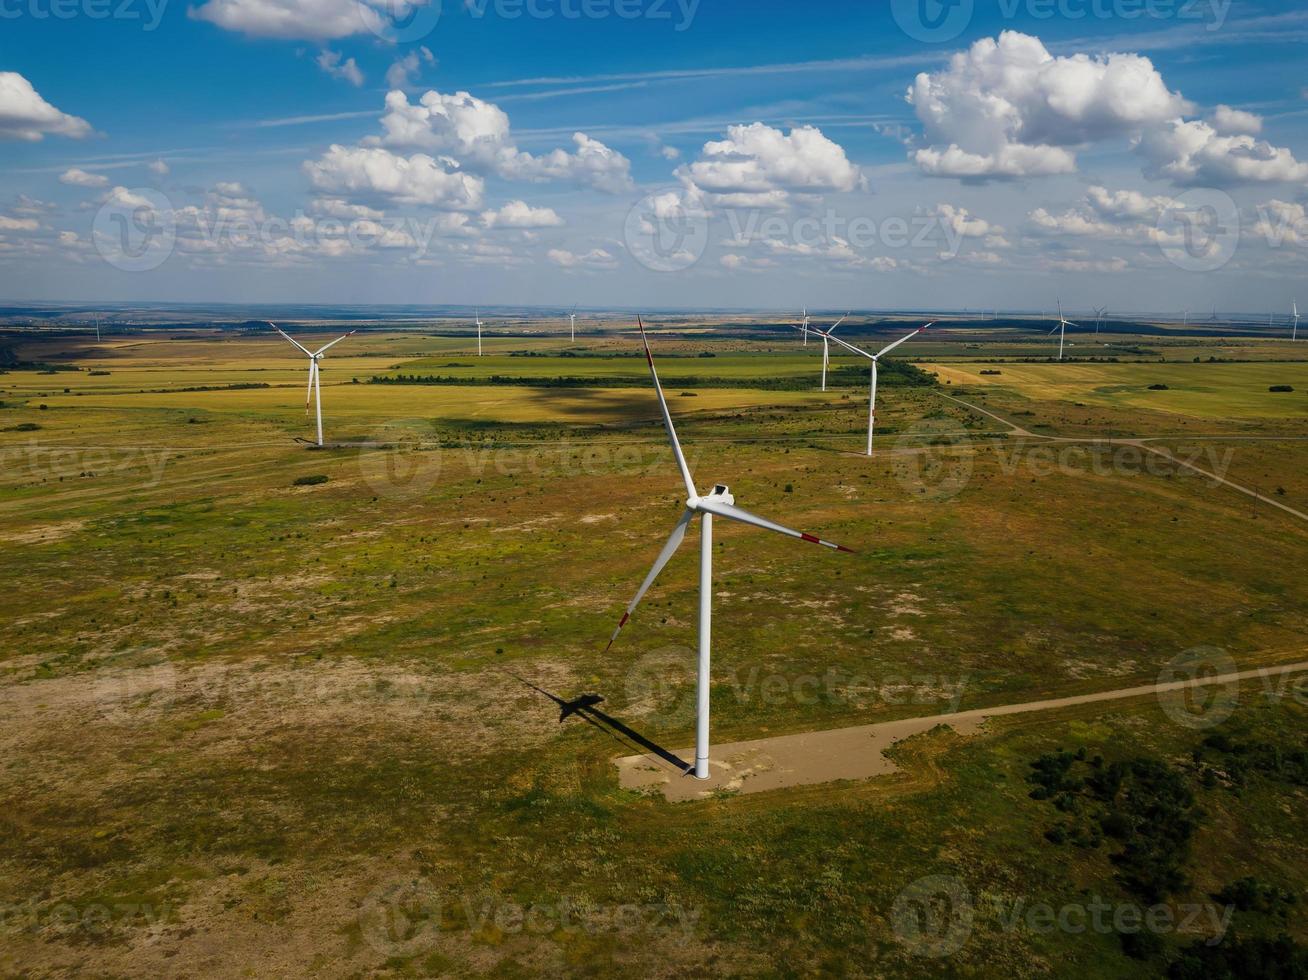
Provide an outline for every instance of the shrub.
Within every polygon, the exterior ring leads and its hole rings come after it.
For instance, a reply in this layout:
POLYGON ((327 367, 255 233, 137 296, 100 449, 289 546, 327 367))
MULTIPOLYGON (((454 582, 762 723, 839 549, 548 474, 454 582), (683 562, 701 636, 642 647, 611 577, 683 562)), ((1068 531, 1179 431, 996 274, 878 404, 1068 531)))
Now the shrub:
POLYGON ((1289 385, 1274 385, 1269 387, 1269 392, 1278 393, 1284 393, 1293 392, 1294 388, 1289 385))
POLYGON ((329 477, 326 475, 318 474, 299 477, 293 481, 293 486, 309 486, 322 484, 328 482, 329 477))

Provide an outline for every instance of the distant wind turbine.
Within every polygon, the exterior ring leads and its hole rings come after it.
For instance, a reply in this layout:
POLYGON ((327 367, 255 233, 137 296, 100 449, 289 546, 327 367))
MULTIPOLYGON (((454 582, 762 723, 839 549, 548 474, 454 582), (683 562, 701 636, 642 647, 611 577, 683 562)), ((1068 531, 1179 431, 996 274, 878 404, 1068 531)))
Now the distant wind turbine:
POLYGON ((477 329, 478 347, 478 357, 482 356, 482 331, 483 323, 479 317, 479 310, 475 309, 475 313, 474 316, 477 329))
POLYGON ((1188 327, 1188 317, 1189 311, 1187 309, 1183 311, 1183 327, 1188 327))
POLYGON ((575 342, 575 322, 576 318, 575 313, 577 307, 574 303, 574 308, 568 315, 570 323, 571 342, 575 342))
POLYGON ((95 315, 95 320, 97 343, 101 342, 101 332, 100 317, 97 312, 95 315))
POLYGON ((1292 340, 1297 341, 1297 329, 1300 318, 1300 316, 1297 311, 1297 300, 1292 300, 1292 309, 1293 327, 1292 340))
POLYGON ((1102 308, 1095 308, 1096 321, 1095 336, 1099 335, 1102 324, 1107 312, 1107 307, 1102 308))
POLYGON ((807 347, 807 342, 809 330, 809 321, 810 319, 805 307, 802 314, 802 324, 803 346, 807 347))
POLYGON ((1064 355, 1065 329, 1068 326, 1077 326, 1077 324, 1066 320, 1061 311, 1061 299, 1058 304, 1059 323, 1050 331, 1050 335, 1057 331, 1060 335, 1060 347, 1058 360, 1062 362, 1064 355))
POLYGON ((328 349, 357 332, 353 330, 320 348, 312 352, 300 344, 274 324, 269 322, 270 326, 285 339, 309 358, 309 368, 308 385, 306 393, 306 416, 311 402, 316 400, 316 414, 317 444, 320 448, 323 444, 323 434, 321 396, 318 364, 328 349))
POLYGON ((935 321, 932 321, 887 346, 875 354, 871 354, 837 337, 831 335, 829 331, 823 334, 824 338, 828 338, 852 352, 867 358, 871 361, 869 415, 867 446, 867 456, 872 456, 873 439, 875 420, 875 408, 878 380, 878 365, 880 359, 892 350, 934 325, 935 321))
POLYGON ((850 315, 848 313, 842 317, 826 331, 816 330, 823 338, 822 370, 821 377, 821 391, 825 393, 826 389, 827 374, 829 365, 829 341, 831 333, 850 315))
POLYGON ((701 518, 701 542, 697 687, 696 740, 694 775, 700 779, 708 779, 712 582, 712 520, 714 515, 844 552, 852 550, 767 520, 735 506, 733 497, 726 485, 716 484, 710 493, 701 497, 697 491, 675 431, 643 328, 643 322, 637 318, 661 412, 673 453, 687 492, 685 509, 662 550, 623 615, 609 642, 610 647, 658 575, 675 553, 684 539, 688 526, 697 515, 701 518))

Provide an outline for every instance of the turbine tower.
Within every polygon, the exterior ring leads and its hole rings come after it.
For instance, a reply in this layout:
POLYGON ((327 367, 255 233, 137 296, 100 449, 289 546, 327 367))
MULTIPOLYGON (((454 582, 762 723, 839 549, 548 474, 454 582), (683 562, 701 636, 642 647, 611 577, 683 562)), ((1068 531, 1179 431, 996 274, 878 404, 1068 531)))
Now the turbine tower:
POLYGON ((643 328, 643 322, 638 318, 643 344, 670 444, 687 493, 685 509, 662 550, 623 615, 609 642, 610 647, 658 575, 682 543, 689 525, 697 515, 701 520, 701 540, 696 729, 694 776, 700 779, 708 779, 712 576, 712 518, 718 516, 845 552, 852 550, 767 520, 735 506, 734 498, 726 485, 718 484, 705 497, 698 494, 675 431, 643 328))
POLYGON ((872 456, 875 415, 875 405, 877 392, 879 359, 894 349, 935 324, 936 321, 932 321, 909 334, 895 341, 875 354, 871 354, 837 337, 831 335, 829 331, 824 334, 824 338, 828 338, 851 352, 867 358, 871 361, 870 382, 869 420, 866 456, 872 456))
POLYGON ((821 375, 821 392, 827 391, 826 385, 829 362, 829 342, 830 336, 849 314, 848 313, 842 317, 826 331, 816 330, 823 338, 822 370, 821 375))
POLYGON ((1300 316, 1297 311, 1297 300, 1292 300, 1292 310, 1293 326, 1292 341, 1297 341, 1297 329, 1300 318, 1300 316))
POLYGON ((803 346, 807 347, 807 342, 809 330, 809 315, 808 315, 805 306, 802 313, 802 324, 803 346))
POLYGON ((575 322, 576 318, 575 314, 576 308, 576 304, 574 304, 574 308, 568 315, 570 323, 570 338, 572 342, 575 342, 575 322))
POLYGON ((309 358, 309 366, 308 385, 306 393, 306 415, 308 414, 311 401, 316 401, 316 427, 317 433, 316 446, 323 447, 323 434, 321 396, 318 364, 327 350, 357 331, 353 330, 320 348, 312 352, 300 344, 274 324, 268 321, 269 326, 309 358))
POLYGON ((474 316, 477 329, 477 336, 478 346, 477 353, 479 357, 482 356, 482 331, 483 323, 479 317, 479 311, 475 307, 475 312, 474 316))

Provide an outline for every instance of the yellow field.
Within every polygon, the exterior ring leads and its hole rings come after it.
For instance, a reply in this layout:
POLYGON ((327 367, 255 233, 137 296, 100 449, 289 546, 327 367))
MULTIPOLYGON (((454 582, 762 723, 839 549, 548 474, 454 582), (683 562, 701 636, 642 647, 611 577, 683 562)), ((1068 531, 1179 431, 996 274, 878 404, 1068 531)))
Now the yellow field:
POLYGON ((1209 419, 1238 418, 1292 418, 1308 416, 1308 362, 1280 363, 1226 363, 1095 364, 1073 363, 930 364, 922 366, 955 385, 990 385, 1010 389, 1025 397, 1047 401, 1078 401, 1116 408, 1143 409, 1209 419), (1268 387, 1287 383, 1295 389, 1292 393, 1270 393, 1268 387), (1149 391, 1152 384, 1166 384, 1169 390, 1149 391), (1001 375, 981 375, 982 370, 999 370, 1001 375))

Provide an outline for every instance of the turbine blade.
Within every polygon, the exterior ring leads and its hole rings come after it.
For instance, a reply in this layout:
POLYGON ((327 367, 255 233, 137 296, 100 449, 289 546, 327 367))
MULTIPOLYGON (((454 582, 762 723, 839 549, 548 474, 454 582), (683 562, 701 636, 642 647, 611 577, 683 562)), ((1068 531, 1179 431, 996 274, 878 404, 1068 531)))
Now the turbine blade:
POLYGON ((833 333, 836 328, 850 315, 847 313, 838 320, 829 328, 828 328, 827 334, 833 333))
POLYGON ((823 338, 836 343, 853 353, 859 354, 870 359, 875 359, 871 354, 852 344, 845 341, 839 337, 828 334, 822 334, 823 338))
POLYGON ((655 367, 642 319, 638 316, 638 323, 648 363, 655 386, 665 425, 677 464, 688 492, 688 499, 694 499, 698 496, 674 427, 666 401, 655 367))
POLYGON ((325 352, 333 346, 357 332, 356 330, 351 330, 346 334, 327 344, 315 352, 315 356, 323 354, 325 352))
POLYGON ((635 609, 658 575, 678 549, 684 539, 687 528, 695 512, 688 507, 684 512, 647 575, 623 614, 606 647, 606 651, 612 646, 622 628, 627 623, 635 609))
POLYGON ((932 322, 918 329, 904 337, 894 342, 880 351, 876 356, 879 357, 883 356, 901 344, 911 339, 934 324, 934 320, 932 322))
POLYGON ((306 402, 305 413, 307 418, 309 413, 312 396, 313 387, 317 364, 316 360, 311 358, 310 363, 306 393, 306 402))
POLYGON ((311 352, 291 337, 270 321, 266 321, 270 327, 271 327, 285 339, 307 356, 313 357, 311 352))
POLYGON ((853 553, 852 549, 824 540, 812 535, 794 530, 753 514, 733 505, 711 498, 701 498, 698 505, 701 510, 736 521, 768 530, 844 552, 853 553))

